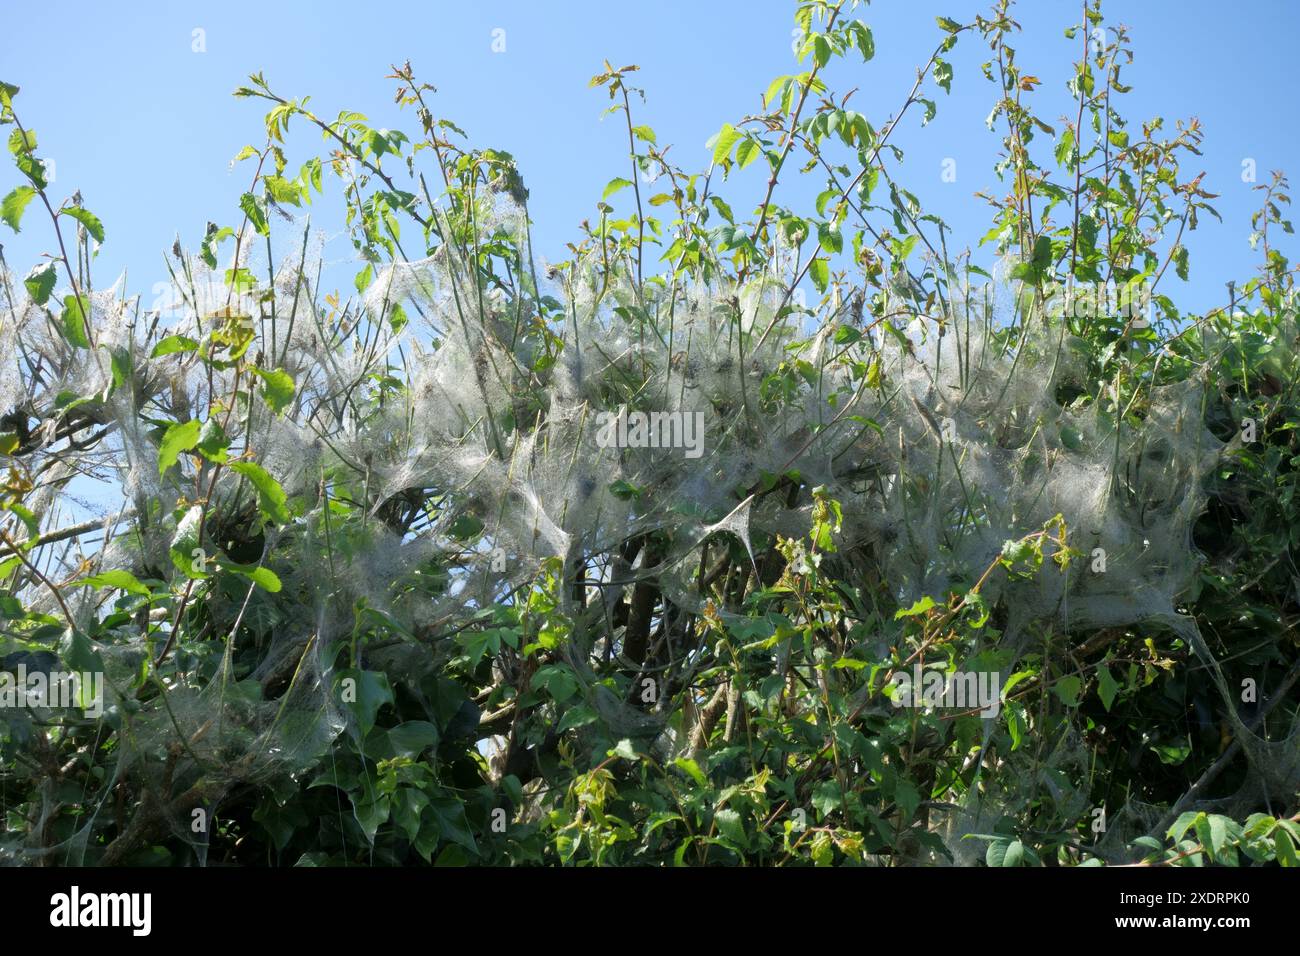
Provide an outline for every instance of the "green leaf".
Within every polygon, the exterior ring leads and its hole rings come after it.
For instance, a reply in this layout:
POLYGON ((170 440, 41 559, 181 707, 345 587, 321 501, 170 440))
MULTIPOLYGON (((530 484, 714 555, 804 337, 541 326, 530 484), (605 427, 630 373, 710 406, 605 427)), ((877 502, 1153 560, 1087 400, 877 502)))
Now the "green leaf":
POLYGON ((621 500, 631 500, 639 496, 643 490, 621 478, 608 485, 609 492, 621 500))
POLYGON ((132 360, 131 353, 125 348, 101 345, 101 348, 108 350, 110 354, 110 361, 112 380, 112 387, 116 389, 121 387, 130 381, 132 372, 132 360))
POLYGON ((578 685, 569 668, 564 665, 548 665, 538 669, 533 678, 533 685, 546 690, 550 697, 558 703, 562 703, 572 697, 577 691, 578 685))
POLYGON ((1189 271, 1189 254, 1186 246, 1180 244, 1176 246, 1172 257, 1175 264, 1176 273, 1179 278, 1185 281, 1188 279, 1189 271))
POLYGON ((633 185, 631 181, 623 178, 615 178, 610 181, 605 188, 602 194, 602 201, 622 189, 633 185))
POLYGON ((986 851, 986 865, 991 868, 1003 868, 1007 852, 1011 841, 1004 837, 997 837, 992 840, 986 851))
POLYGON ((771 83, 764 95, 763 101, 765 108, 770 108, 775 99, 782 93, 788 83, 792 80, 791 76, 785 75, 776 77, 771 83))
POLYGON ((1069 707, 1079 706, 1079 696, 1082 684, 1081 679, 1076 675, 1068 675, 1055 682, 1053 689, 1060 700, 1069 707))
POLYGON ((824 67, 831 57, 832 51, 832 47, 825 35, 819 34, 812 37, 814 61, 818 67, 824 67))
POLYGON ((867 174, 858 188, 859 195, 864 203, 869 201, 872 194, 879 180, 880 174, 880 170, 878 166, 873 166, 868 170, 867 174))
POLYGON ((267 567, 257 567, 252 569, 236 568, 239 573, 244 574, 265 590, 272 593, 280 592, 282 586, 280 580, 276 574, 267 567))
POLYGON ((72 206, 61 209, 59 214, 68 216, 76 220, 84 226, 88 234, 98 243, 104 243, 104 228, 98 217, 88 210, 79 206, 72 206))
POLYGON ((199 343, 192 338, 182 335, 170 335, 161 340, 154 348, 151 353, 151 357, 156 358, 175 353, 193 351, 199 347, 199 343))
POLYGON ((1190 755, 1192 750, 1189 740, 1185 739, 1182 741, 1169 744, 1152 745, 1149 749, 1157 755, 1161 762, 1169 766, 1178 766, 1185 762, 1190 755))
POLYGON ((950 18, 943 16, 936 16, 936 21, 939 27, 946 32, 951 33, 955 33, 961 30, 961 25, 950 18))
POLYGON ((227 461, 227 452, 230 442, 217 418, 212 417, 205 422, 196 445, 197 450, 210 461, 222 463, 227 461))
POLYGON ((866 24, 858 20, 851 24, 854 41, 864 61, 867 62, 873 59, 875 51, 874 38, 872 32, 866 24))
POLYGON ((826 259, 818 258, 814 258, 809 265, 809 272, 814 284, 819 292, 824 292, 829 284, 829 265, 826 259))
POLYGON ((1073 152, 1074 146, 1074 135, 1073 131, 1067 128, 1061 134, 1054 151, 1054 155, 1058 163, 1064 167, 1067 163, 1073 152))
POLYGON ((1262 813, 1255 813, 1246 819, 1244 827, 1244 836, 1248 839, 1254 839, 1271 833, 1277 823, 1276 818, 1262 813))
POLYGON ((904 820, 910 820, 920 803, 921 797, 915 786, 909 781, 905 779, 899 779, 895 786, 893 798, 904 820))
POLYGON ((238 573, 250 579, 258 586, 271 593, 278 593, 282 587, 279 577, 272 571, 264 566, 243 564, 225 560, 219 560, 218 564, 225 569, 238 573))
POLYGON ((925 613, 935 606, 933 599, 927 595, 914 603, 910 608, 904 609, 899 609, 895 614, 894 619, 897 620, 907 617, 917 616, 925 613))
POLYGON ((15 165, 28 179, 37 190, 45 189, 48 185, 45 162, 37 158, 31 152, 22 152, 15 156, 15 165))
POLYGON ((359 294, 364 292, 370 285, 373 280, 374 272, 372 264, 368 264, 356 274, 354 278, 354 286, 359 294))
POLYGON ((968 624, 974 629, 981 629, 987 622, 992 613, 982 593, 976 590, 970 590, 963 598, 963 602, 972 618, 968 624))
POLYGON ((1198 839, 1207 852, 1211 862, 1215 862, 1227 839, 1226 818, 1220 815, 1207 815, 1203 813, 1198 813, 1194 821, 1194 826, 1198 839))
POLYGON ((177 529, 170 544, 170 554, 177 569, 190 578, 204 578, 208 576, 200 551, 199 544, 199 534, 202 518, 202 508, 198 505, 192 505, 177 525, 177 529))
POLYGON ((1022 865, 1025 853, 1025 848, 1022 842, 1018 839, 1010 842, 1007 846, 1002 859, 1001 865, 1005 868, 1018 867, 1022 865))
POLYGON ((818 227, 818 239, 820 247, 827 253, 837 253, 842 251, 843 245, 843 238, 839 231, 826 222, 819 222, 818 227))
POLYGON ((1120 686, 1115 680, 1108 667, 1104 665, 1098 669, 1098 694, 1107 712, 1110 711, 1120 686))
POLYGON ((301 206, 302 189, 298 184, 276 175, 263 176, 263 182, 272 200, 277 203, 301 206))
POLYGON ((943 60, 936 58, 935 64, 933 70, 933 76, 937 84, 947 93, 951 94, 951 83, 953 75, 953 70, 951 64, 943 60))
POLYGON ((6 196, 0 204, 0 218, 16 233, 20 231, 20 222, 26 206, 36 194, 36 190, 32 187, 26 185, 17 187, 6 196))
POLYGON ((368 841, 373 842, 379 827, 389 819, 390 811, 390 801, 387 795, 380 795, 372 793, 368 796, 364 796, 359 792, 350 792, 349 795, 353 803, 355 819, 368 841))
POLYGON ((1028 728, 1024 708, 1020 703, 1012 703, 1008 708, 1008 730, 1012 743, 1011 751, 1018 750, 1025 732, 1028 728))
POLYGON ((501 629, 490 628, 480 631, 473 631, 465 632, 457 639, 463 646, 470 662, 471 667, 476 666, 486 653, 494 656, 500 652, 501 638, 501 629))
MULTIPOLYGON (((81 673, 103 673, 105 668, 102 658, 89 638, 80 629, 70 628, 64 631, 58 647, 59 657, 68 668, 81 673)), ((88 681, 79 683, 78 689, 81 699, 78 703, 83 708, 89 708, 94 702, 91 696, 93 690, 88 681)))
POLYGON ((119 569, 115 569, 102 572, 75 582, 74 586, 87 586, 95 588, 114 588, 142 596, 148 597, 151 593, 147 587, 128 571, 119 569))
POLYGON ((394 333, 400 333, 402 329, 406 326, 408 319, 404 309, 400 303, 392 303, 389 310, 389 319, 390 325, 394 333))
POLYGON ((399 724, 388 731, 388 739, 397 755, 416 757, 429 748, 437 745, 440 735, 437 727, 428 721, 412 720, 399 724))
POLYGON ((608 756, 617 756, 631 761, 635 761, 640 759, 630 739, 622 738, 616 746, 608 751, 608 756))
POLYGON ((264 385, 262 395, 267 405, 276 413, 283 411, 292 401, 295 391, 295 383, 292 377, 282 369, 267 371, 255 367, 251 370, 263 380, 264 385))
POLYGON ((724 163, 728 160, 732 147, 741 137, 742 133, 730 124, 725 124, 715 138, 712 160, 715 165, 724 163))
POLYGON ((203 262, 213 269, 217 268, 217 262, 215 250, 224 240, 234 235, 234 231, 230 226, 218 228, 213 224, 209 223, 209 229, 201 243, 200 257, 203 262))
POLYGON ((379 710, 385 705, 394 703, 393 692, 386 676, 381 672, 353 669, 343 669, 338 672, 336 687, 339 702, 355 716, 362 740, 374 726, 379 710))
POLYGON ((165 473, 171 466, 175 465, 181 452, 191 450, 197 445, 202 425, 199 420, 191 420, 184 423, 174 423, 169 426, 160 445, 158 456, 158 466, 160 475, 165 473))
POLYGON ((24 280, 24 286, 35 305, 44 305, 49 299, 55 285, 57 276, 54 262, 50 261, 33 267, 24 280))
POLYGON ((264 236, 269 234, 269 227, 265 213, 259 200, 250 192, 246 192, 240 198, 239 205, 258 234, 264 236))
POLYGON ((86 330, 87 303, 84 296, 69 294, 63 298, 64 307, 61 319, 61 325, 67 341, 75 348, 90 348, 90 343, 86 330))
POLYGON ((578 704, 565 711, 564 716, 556 727, 556 733, 562 733, 568 730, 587 725, 594 722, 598 719, 598 715, 594 709, 584 704, 578 704))
POLYGON ((1280 866, 1288 868, 1300 867, 1300 857, 1297 856, 1296 843, 1292 836, 1284 829, 1279 827, 1274 834, 1274 846, 1277 860, 1280 866))
POLYGON ((687 774, 701 788, 706 790, 709 786, 709 782, 699 765, 694 759, 686 757, 680 757, 674 760, 674 765, 687 774))
POLYGON ((474 515, 467 513, 463 513, 458 516, 448 529, 448 534, 452 537, 462 541, 468 541, 477 537, 483 530, 485 526, 483 522, 474 515))
POLYGON ((378 130, 370 129, 365 135, 365 141, 377 158, 385 153, 390 151, 390 143, 382 130, 378 130))
POLYGON ((737 811, 729 809, 722 809, 715 812, 714 818, 721 836, 735 845, 742 847, 747 846, 748 838, 740 815, 737 811))
MULTIPOLYGON (((478 849, 465 813, 465 805, 462 800, 451 796, 432 798, 430 804, 437 821, 441 834, 444 838, 477 854, 478 849)), ((444 852, 439 858, 439 865, 443 865, 444 852)))
POLYGON ((25 506, 15 501, 10 501, 6 506, 7 510, 18 516, 26 527, 30 538, 40 537, 40 522, 37 516, 25 506))
POLYGON ((251 462, 239 462, 231 465, 232 469, 246 477, 258 492, 260 506, 263 514, 270 521, 277 524, 289 523, 290 514, 287 504, 287 495, 279 483, 258 464, 251 462))
POLYGON ((1033 543, 1024 539, 1011 539, 1004 542, 1001 552, 1001 560, 1009 566, 1015 564, 1029 561, 1034 552, 1033 543))

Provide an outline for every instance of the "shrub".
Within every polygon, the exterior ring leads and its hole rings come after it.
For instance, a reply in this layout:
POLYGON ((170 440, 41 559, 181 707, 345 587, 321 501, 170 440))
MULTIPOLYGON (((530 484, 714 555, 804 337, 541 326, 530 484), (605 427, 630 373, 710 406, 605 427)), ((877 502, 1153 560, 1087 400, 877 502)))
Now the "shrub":
MULTIPOLYGON (((566 863, 1296 863, 1300 752, 1295 735, 1296 296, 1292 266, 1276 247, 1288 185, 1275 174, 1252 225, 1264 262, 1223 309, 1188 315, 1165 292, 1166 271, 1191 268, 1182 238, 1215 198, 1181 168, 1202 140, 1197 123, 1129 125, 1118 111, 1130 46, 1120 27, 1072 68, 1078 119, 1057 130, 1031 112, 1036 79, 1018 66, 1007 3, 965 25, 940 17, 937 45, 908 98, 882 127, 828 90, 822 72, 833 59, 872 60, 875 38, 847 0, 798 5, 799 72, 772 81, 761 114, 720 128, 706 172, 681 169, 634 113, 633 65, 594 76, 623 120, 631 153, 562 263, 540 263, 532 250, 527 188, 510 154, 471 146, 407 63, 392 72, 416 132, 376 129, 358 112, 323 118, 256 75, 234 95, 267 104, 264 145, 238 154, 250 180, 235 217, 169 257, 174 293, 148 310, 119 287, 95 292, 88 273, 106 229, 79 200, 52 197, 14 85, 0 94, 20 183, 3 201, 10 228, 47 214, 61 254, 18 278, 3 262, 3 344, 23 373, 4 380, 4 664, 12 674, 90 673, 74 696, 3 709, 4 855, 22 863, 566 863), (900 122, 934 115, 956 43, 986 43, 1008 197, 991 199, 997 267, 986 270, 908 190, 891 136, 900 122), (322 289, 319 245, 292 213, 325 191, 337 179, 360 266, 349 298, 322 289), (105 520, 52 529, 60 500, 84 474, 121 484, 128 506, 105 520), (751 164, 771 172, 760 205, 738 218, 722 191, 751 164), (290 162, 289 127, 320 130, 328 152, 290 162), (811 209, 782 204, 791 177, 821 184, 811 209)), ((1103 24, 1096 6, 1070 34, 1103 24)))

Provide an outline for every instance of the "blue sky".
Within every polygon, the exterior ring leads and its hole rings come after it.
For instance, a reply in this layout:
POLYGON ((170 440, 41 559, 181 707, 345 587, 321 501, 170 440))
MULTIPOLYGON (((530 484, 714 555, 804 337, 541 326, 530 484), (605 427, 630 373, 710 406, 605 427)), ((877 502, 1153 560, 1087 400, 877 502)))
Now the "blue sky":
MULTIPOLYGON (((272 87, 288 96, 313 95, 313 107, 329 117, 344 107, 366 113, 374 125, 415 129, 415 116, 396 110, 388 65, 407 59, 438 89, 435 108, 467 129, 474 143, 512 151, 530 188, 538 251, 558 258, 610 178, 626 174, 626 141, 614 118, 602 122, 605 94, 586 85, 603 61, 639 64, 648 104, 633 104, 637 121, 651 124, 681 166, 707 167, 706 141, 723 124, 754 110, 771 77, 795 71, 791 42, 793 4, 778 0, 634 3, 513 1, 450 4, 229 3, 203 5, 71 3, 59 7, 5 2, 0 41, 0 79, 22 86, 18 113, 40 136, 40 154, 55 160, 57 197, 78 188, 108 229, 96 283, 101 287, 129 266, 131 287, 144 293, 165 275, 160 258, 176 233, 194 248, 208 220, 237 224, 236 202, 250 171, 228 167, 244 143, 262 143, 261 104, 229 96, 250 71, 263 70, 272 87), (495 29, 504 30, 505 52, 492 52, 495 29), (195 29, 202 29, 206 52, 193 52, 195 29)), ((1203 170, 1226 224, 1207 218, 1191 238, 1192 281, 1162 288, 1190 311, 1221 304, 1226 280, 1250 275, 1249 216, 1258 198, 1240 178, 1243 158, 1255 159, 1261 183, 1270 169, 1295 166, 1297 141, 1293 59, 1300 5, 1283 0, 1223 5, 1205 0, 1110 0, 1106 17, 1130 26, 1138 60, 1127 72, 1129 118, 1199 116, 1207 131, 1205 153, 1187 172, 1203 170)), ((984 127, 995 88, 978 73, 988 49, 967 34, 951 57, 956 72, 950 97, 937 90, 938 116, 925 130, 913 115, 896 138, 907 153, 901 182, 954 226, 956 246, 972 245, 988 228, 987 208, 973 193, 997 186, 991 167, 1001 138, 984 127), (957 182, 941 182, 941 162, 957 160, 957 182)), ((966 21, 987 4, 968 0, 881 0, 856 12, 873 29, 878 54, 871 64, 839 67, 830 79, 837 90, 859 87, 852 104, 879 126, 897 107, 940 36, 934 15, 966 21)), ((1075 2, 1041 0, 1018 7, 1020 64, 1041 79, 1037 111, 1054 119, 1070 110, 1064 85, 1078 48, 1062 32, 1080 13, 1075 2)), ((51 241, 33 206, 21 236, 0 228, 10 266, 23 273, 51 241)), ((752 204, 759 176, 757 163, 727 193, 738 210, 752 204)), ((337 192, 317 201, 317 224, 337 229, 337 192)), ((290 160, 299 162, 323 145, 317 136, 298 136, 290 160)), ((0 174, 0 192, 19 183, 13 170, 0 174)), ((342 241, 330 253, 344 259, 351 249, 342 241)))

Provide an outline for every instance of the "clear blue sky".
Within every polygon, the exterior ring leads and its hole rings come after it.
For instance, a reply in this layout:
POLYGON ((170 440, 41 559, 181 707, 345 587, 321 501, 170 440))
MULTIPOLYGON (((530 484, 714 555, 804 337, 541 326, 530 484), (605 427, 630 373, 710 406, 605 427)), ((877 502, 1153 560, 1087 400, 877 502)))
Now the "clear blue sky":
MULTIPOLYGON (((779 0, 663 0, 647 3, 502 1, 498 2, 391 4, 230 1, 216 4, 3 2, 0 79, 20 85, 19 114, 40 136, 40 154, 55 159, 59 198, 77 188, 108 229, 98 274, 101 287, 128 266, 132 288, 145 294, 162 277, 161 254, 178 230, 187 246, 195 247, 206 222, 237 223, 236 198, 246 187, 248 169, 229 170, 229 160, 246 143, 261 143, 261 104, 229 96, 249 71, 262 70, 273 87, 288 97, 309 94, 323 116, 347 107, 365 113, 375 125, 415 129, 415 116, 396 111, 388 65, 407 59, 437 88, 436 109, 468 130, 474 142, 515 153, 529 188, 539 251, 557 258, 612 176, 626 175, 626 140, 613 121, 600 121, 606 95, 586 85, 603 61, 639 64, 649 103, 634 108, 685 167, 707 167, 706 141, 725 122, 753 111, 772 76, 795 71, 791 50, 792 4, 779 0), (203 29, 206 53, 192 52, 194 29, 203 29), (491 51, 496 28, 505 30, 505 53, 491 51)), ((1300 5, 1286 0, 1224 4, 1203 0, 1110 0, 1106 17, 1130 25, 1138 60, 1125 76, 1135 88, 1125 107, 1130 118, 1199 116, 1208 132, 1202 167, 1226 224, 1208 218, 1190 239, 1193 279, 1175 299, 1191 310, 1222 303, 1226 280, 1248 275, 1256 256, 1248 247, 1249 214, 1258 201, 1241 179, 1242 158, 1256 159, 1260 181, 1279 166, 1300 176, 1295 100, 1295 39, 1300 31, 1300 5)), ((925 130, 914 115, 896 139, 908 152, 902 182, 954 225, 956 246, 972 244, 987 230, 987 211, 974 192, 997 185, 990 168, 1001 138, 984 127, 995 88, 978 73, 988 49, 966 34, 953 55, 953 95, 937 94, 939 117, 925 130), (957 159, 957 183, 940 181, 943 158, 957 159)), ((971 0, 881 0, 856 12, 874 31, 878 54, 872 64, 839 69, 831 82, 836 89, 860 88, 852 103, 878 126, 897 107, 938 38, 936 13, 964 21, 987 6, 971 0)), ((1070 109, 1064 87, 1078 44, 1065 41, 1062 30, 1080 15, 1075 2, 1036 0, 1019 6, 1021 67, 1041 77, 1040 111, 1054 118, 1070 109)), ((10 266, 24 273, 50 241, 34 206, 20 237, 0 228, 10 266)), ((739 212, 757 189, 757 163, 730 193, 739 212)), ((290 158, 300 162, 321 140, 303 135, 290 158)), ((17 171, 0 172, 0 193, 18 184, 17 171)), ((335 243, 331 254, 346 257, 347 243, 335 243)))

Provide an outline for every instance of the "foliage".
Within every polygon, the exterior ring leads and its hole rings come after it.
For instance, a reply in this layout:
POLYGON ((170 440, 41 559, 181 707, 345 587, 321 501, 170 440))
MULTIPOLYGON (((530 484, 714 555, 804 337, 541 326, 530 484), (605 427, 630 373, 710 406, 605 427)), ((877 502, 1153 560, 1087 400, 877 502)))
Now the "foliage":
POLYGON ((1167 284, 1192 268, 1184 241, 1216 198, 1183 168, 1202 142, 1197 122, 1130 124, 1119 111, 1130 40, 1092 5, 1066 33, 1081 46, 1068 83, 1078 113, 1055 128, 1032 111, 1038 78, 1021 68, 1008 0, 967 24, 939 17, 935 49, 904 102, 882 123, 854 110, 826 82, 835 62, 870 64, 878 41, 850 0, 798 4, 798 70, 767 87, 763 112, 721 126, 704 171, 683 170, 636 113, 635 65, 598 73, 630 151, 561 263, 541 264, 532 251, 525 182, 508 152, 472 146, 407 63, 391 74, 418 130, 374 129, 360 112, 324 117, 255 73, 234 95, 267 105, 264 142, 237 154, 252 170, 233 217, 167 258, 179 301, 148 311, 122 289, 96 290, 90 268, 111 231, 80 201, 50 195, 35 133, 21 122, 17 87, 0 84, 0 106, 19 183, 3 198, 3 222, 17 232, 43 213, 59 250, 19 280, 3 261, 2 343, 22 368, 1 421, 4 668, 104 674, 103 715, 87 704, 5 708, 0 753, 8 860, 63 863, 436 864, 1296 864, 1300 833, 1297 662, 1297 292, 1279 234, 1290 234, 1286 178, 1274 173, 1251 225, 1261 268, 1208 314, 1181 312, 1167 284), (895 129, 933 118, 955 78, 949 57, 957 43, 986 45, 1004 195, 989 195, 988 268, 907 190, 895 129), (671 449, 604 449, 583 438, 599 413, 689 411, 689 387, 718 449, 695 466, 671 449), (291 215, 338 188, 360 267, 349 299, 323 289, 310 231, 291 215), (998 675, 996 707, 898 706, 899 677, 916 669, 998 675), (121 483, 130 504, 108 520, 51 528, 78 474, 121 483), (1149 289, 1153 322, 1119 308, 1054 311, 1066 289, 1149 289), (739 217, 722 190, 751 176, 761 169, 759 203, 739 217), (1098 573, 1095 537, 1118 529, 1131 537, 1098 573), (325 154, 289 161, 302 127, 323 135, 325 154), (819 185, 812 209, 785 205, 792 178, 819 185), (1039 501, 1032 475, 1077 476, 1039 501), (1012 295, 994 308, 969 293, 985 281, 1012 295), (958 375, 960 402, 919 386, 958 375), (967 477, 1017 475, 1015 489, 967 477))

